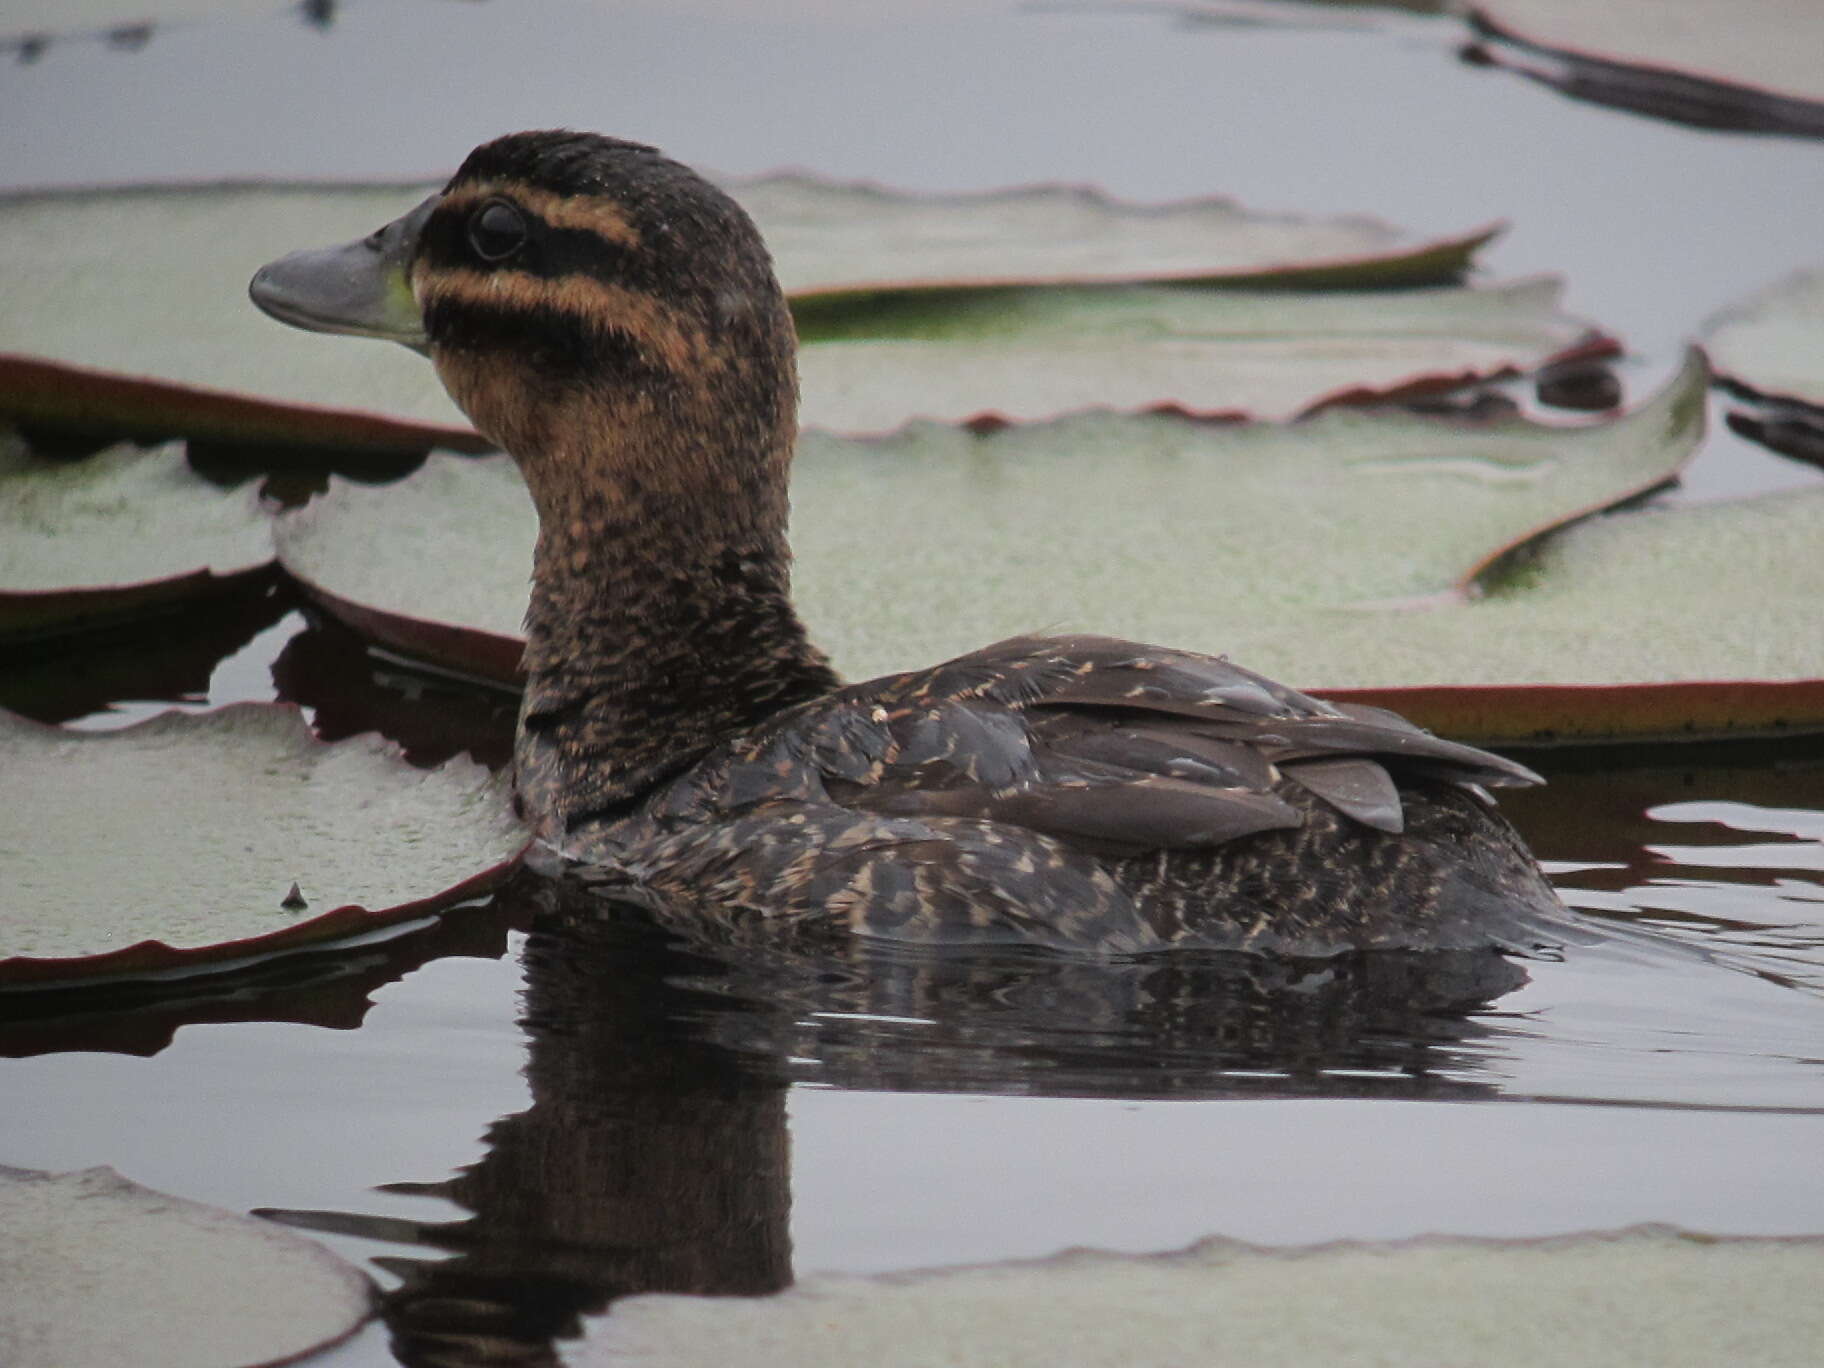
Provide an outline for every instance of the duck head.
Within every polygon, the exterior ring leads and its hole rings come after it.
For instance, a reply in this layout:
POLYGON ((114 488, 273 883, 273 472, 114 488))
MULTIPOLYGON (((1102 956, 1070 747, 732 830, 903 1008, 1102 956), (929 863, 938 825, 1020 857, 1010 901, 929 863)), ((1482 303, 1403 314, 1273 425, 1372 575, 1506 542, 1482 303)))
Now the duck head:
POLYGON ((547 130, 509 135, 475 149, 442 191, 364 239, 342 246, 296 252, 263 268, 252 280, 250 296, 269 315, 300 328, 393 340, 428 355, 451 396, 481 431, 518 459, 546 523, 571 515, 575 493, 587 488, 616 505, 651 497, 684 497, 728 516, 783 520, 785 474, 796 427, 795 340, 791 318, 759 234, 741 207, 696 173, 643 145, 592 134, 547 130))

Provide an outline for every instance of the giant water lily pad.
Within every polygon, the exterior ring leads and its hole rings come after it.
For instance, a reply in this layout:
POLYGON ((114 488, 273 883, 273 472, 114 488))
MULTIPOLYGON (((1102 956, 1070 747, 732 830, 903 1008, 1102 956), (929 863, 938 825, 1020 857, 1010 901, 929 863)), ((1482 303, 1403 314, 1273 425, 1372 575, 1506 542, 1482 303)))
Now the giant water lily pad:
POLYGON ((918 195, 861 184, 837 184, 802 176, 779 176, 728 185, 764 233, 784 289, 799 298, 941 288, 1154 281, 1329 286, 1430 283, 1458 277, 1498 228, 1485 226, 1460 235, 1427 240, 1368 217, 1307 218, 1259 213, 1220 197, 1153 205, 1122 203, 1087 187, 1046 186, 957 195, 918 195))
POLYGON ((325 608, 364 636, 403 654, 505 683, 518 680, 537 520, 517 467, 505 456, 471 459, 432 456, 420 470, 397 484, 375 487, 333 477, 327 493, 278 517, 274 533, 282 566, 325 608), (458 556, 462 573, 444 573, 458 556))
POLYGON ((390 745, 368 735, 329 745, 316 740, 296 708, 248 703, 198 715, 170 713, 113 732, 71 732, 0 714, 0 767, 11 793, 30 797, 0 807, 0 859, 8 873, 0 898, 0 982, 36 982, 233 961, 388 926, 477 894, 504 877, 525 841, 502 782, 464 758, 427 773, 409 766, 390 745))
MULTIPOLYGON (((1512 738, 1547 731, 1601 736, 1824 718, 1824 660, 1791 570, 1824 533, 1824 510, 1805 500, 1617 516, 1556 534, 1529 574, 1507 576, 1505 592, 1472 602, 1471 583, 1495 558, 1542 530, 1649 488, 1673 475, 1701 437, 1706 371, 1695 357, 1655 401, 1617 422, 1555 427, 1513 418, 1481 423, 1339 409, 1295 425, 1219 426, 1156 416, 1086 415, 980 435, 927 424, 872 443, 806 435, 794 483, 797 593, 813 633, 853 678, 924 664, 1019 631, 1087 628, 1222 653, 1307 688, 1401 690, 1395 705, 1453 731, 1512 738), (1511 714, 1487 705, 1495 690, 1543 683, 1597 685, 1595 697, 1560 688, 1511 714)), ((280 520, 281 562, 337 613, 396 648, 504 679, 515 663, 535 528, 530 503, 507 461, 442 458, 402 484, 378 490, 337 481, 325 498, 280 520)))
POLYGON ((459 443, 481 445, 423 361, 395 346, 339 344, 273 326, 246 299, 247 282, 258 267, 293 246, 357 237, 409 206, 417 188, 370 189, 344 197, 299 186, 189 188, 23 194, 0 201, 0 271, 12 284, 0 327, 0 410, 33 419, 101 423, 112 417, 127 427, 266 440, 399 448, 459 443), (310 411, 318 405, 340 411, 329 419, 310 411))
POLYGON ((1164 286, 1012 290, 910 295, 854 313, 813 308, 801 314, 802 419, 807 426, 852 433, 891 431, 910 418, 1029 420, 1092 407, 1139 409, 1169 405, 1199 413, 1243 413, 1264 418, 1289 417, 1332 398, 1363 399, 1458 385, 1535 368, 1572 350, 1614 349, 1588 325, 1558 311, 1561 282, 1541 278, 1496 287, 1308 294, 1234 292, 1164 286))
POLYGON ((177 445, 148 453, 122 447, 78 463, 33 457, 17 439, 0 432, 0 636, 126 614, 225 587, 263 570, 273 559, 269 524, 252 489, 225 491, 194 474, 177 445))
POLYGON ((1716 1239, 1658 1226, 1528 1241, 1432 1237, 1392 1244, 1344 1244, 1277 1250, 1212 1239, 1181 1253, 1138 1257, 1078 1250, 1046 1260, 872 1278, 821 1276, 770 1298, 639 1296, 620 1301, 565 1360, 575 1368, 721 1363, 821 1368, 864 1363, 885 1368, 941 1363, 958 1367, 1226 1363, 1272 1366, 1406 1364, 1522 1368, 1553 1361, 1608 1368, 1650 1363, 1666 1368, 1733 1363, 1801 1368, 1824 1340, 1824 1307, 1814 1293, 1824 1273, 1824 1239, 1716 1239))
POLYGON ((1244 643, 1250 659, 1269 672, 1297 662, 1303 679, 1344 681, 1366 700, 1429 716, 1439 728, 1491 738, 1681 736, 1700 731, 1817 726, 1824 721, 1824 639, 1818 635, 1815 585, 1806 572, 1824 543, 1824 487, 1727 503, 1638 511, 1592 520, 1545 541, 1535 562, 1482 599, 1382 623, 1359 615, 1329 614, 1321 632, 1264 631, 1244 643))
POLYGON ((1704 344, 1720 376, 1760 396, 1793 400, 1824 411, 1824 268, 1814 267, 1785 277, 1712 318, 1705 326, 1704 344))
POLYGON ((374 1307, 374 1290, 366 1275, 314 1242, 260 1221, 143 1187, 104 1167, 61 1174, 0 1168, 0 1350, 6 1368, 245 1368, 290 1362, 345 1338, 368 1319, 374 1307))
MULTIPOLYGON (((243 185, 33 193, 0 198, 0 270, 10 282, 8 306, 0 315, 0 414, 95 427, 379 449, 484 448, 422 360, 395 346, 312 336, 277 327, 246 302, 246 282, 260 265, 295 248, 359 237, 401 213, 435 187, 415 184, 382 186, 243 185)), ((731 187, 755 209, 787 289, 846 299, 851 311, 882 294, 939 287, 1152 279, 1355 285, 1447 280, 1461 273, 1490 230, 1426 242, 1369 219, 1306 220, 1255 214, 1219 200, 1160 206, 1122 206, 1090 191, 1047 188, 975 196, 925 197, 783 176, 731 187)), ((1461 353, 1428 356, 1421 371, 1460 364, 1461 353)))
POLYGON ((1628 4, 1607 4, 1589 0, 1488 0, 1470 7, 1472 28, 1491 43, 1475 53, 1579 98, 1703 127, 1824 137, 1824 71, 1816 57, 1824 48, 1824 10, 1809 0, 1641 0, 1628 4))
MULTIPOLYGON (((1405 616, 1385 606, 1463 596, 1476 573, 1501 551, 1550 526, 1659 484, 1675 473, 1701 436, 1704 371, 1694 362, 1654 403, 1615 423, 1563 428, 1512 418, 1473 424, 1392 412, 1330 411, 1301 424, 1220 427, 1158 417, 1127 420, 1108 414, 1012 428, 986 437, 931 426, 860 448, 805 441, 794 483, 797 591, 809 625, 844 670, 859 676, 920 665, 1017 632, 1051 628, 1102 631, 1253 660, 1252 641, 1282 630, 1294 640, 1327 628, 1327 615, 1369 616, 1383 625, 1405 616)), ((1294 684, 1342 686, 1363 667, 1329 676, 1290 659, 1272 667, 1294 684)))

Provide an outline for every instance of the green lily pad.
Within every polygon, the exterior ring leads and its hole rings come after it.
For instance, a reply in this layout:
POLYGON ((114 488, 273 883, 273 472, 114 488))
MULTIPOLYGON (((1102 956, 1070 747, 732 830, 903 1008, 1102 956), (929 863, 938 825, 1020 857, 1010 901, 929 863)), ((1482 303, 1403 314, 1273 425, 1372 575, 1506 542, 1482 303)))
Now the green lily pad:
POLYGON ((1575 350, 1615 349, 1587 324, 1559 312, 1561 282, 1541 278, 1494 287, 1348 293, 1248 293, 1165 286, 981 291, 903 296, 858 310, 801 309, 802 422, 846 434, 890 431, 911 418, 957 421, 983 417, 1024 421, 1096 406, 1130 410, 1169 406, 1196 412, 1284 418, 1340 397, 1355 401, 1436 390, 1535 368, 1575 350))
MULTIPOLYGON (((1507 576, 1503 592, 1473 599, 1477 576, 1539 533, 1670 479, 1701 438, 1706 370, 1695 356, 1661 396, 1616 422, 1552 427, 1513 417, 1473 423, 1387 411, 1332 410, 1297 425, 1220 426, 1167 416, 1086 415, 981 434, 927 424, 870 443, 806 434, 793 482, 797 596, 813 633, 853 678, 925 664, 1023 630, 1099 630, 1232 655, 1303 688, 1398 690, 1395 706, 1452 731, 1512 738, 1554 728, 1588 736, 1748 724, 1787 687, 1819 695, 1779 696, 1781 718, 1824 717, 1824 665, 1791 574, 1769 575, 1769 561, 1796 562, 1824 531, 1824 511, 1803 500, 1620 515, 1557 533, 1528 574, 1507 576), (1584 719, 1578 698, 1560 688, 1549 711, 1489 707, 1495 691, 1544 681, 1628 686, 1584 719), (1759 518, 1789 506, 1777 537, 1759 518), (1714 566, 1729 558, 1746 567, 1739 577, 1714 566)), ((434 458, 417 476, 383 489, 335 481, 328 496, 279 520, 280 562, 335 612, 396 649, 504 680, 515 666, 536 522, 508 460, 434 458)))
POLYGON ((374 1288, 364 1274, 323 1247, 271 1224, 139 1186, 105 1166, 61 1175, 0 1166, 0 1337, 0 1361, 12 1368, 244 1368, 290 1362, 346 1338, 373 1314, 374 1288))
POLYGON ((1258 213, 1219 197, 1156 205, 1124 204, 1088 187, 1044 186, 959 195, 921 195, 800 176, 781 176, 728 184, 728 189, 749 210, 768 243, 780 281, 796 300, 925 289, 986 288, 1028 285, 1153 282, 1324 287, 1433 283, 1458 277, 1500 225, 1488 225, 1453 237, 1425 240, 1369 217, 1306 218, 1258 213))
POLYGON ((277 517, 273 533, 282 567, 325 609, 364 636, 408 656, 505 683, 518 680, 537 519, 516 466, 505 456, 472 459, 432 456, 418 472, 393 485, 371 486, 332 476, 327 493, 277 517), (458 576, 440 572, 459 554, 465 571, 458 576))
POLYGON ((1824 48, 1824 11, 1810 0, 1649 0, 1624 5, 1578 0, 1488 0, 1469 9, 1471 28, 1485 43, 1471 50, 1472 57, 1515 70, 1577 98, 1702 127, 1824 137, 1824 72, 1816 58, 1824 48))
POLYGON ((0 765, 11 791, 31 798, 0 808, 0 858, 9 874, 0 896, 0 983, 44 982, 238 961, 395 924, 479 894, 506 875, 526 842, 502 781, 463 758, 428 773, 409 766, 390 745, 368 735, 329 745, 316 740, 295 707, 247 703, 203 714, 169 713, 116 731, 75 733, 0 713, 0 765))
POLYGON ((1814 1292, 1824 1272, 1824 1239, 1720 1239, 1658 1226, 1531 1240, 1429 1237, 1397 1243, 1345 1243, 1276 1250, 1216 1238, 1169 1255, 1131 1256, 1074 1249, 1047 1260, 878 1277, 819 1277, 767 1298, 644 1295, 620 1300, 566 1359, 572 1368, 738 1362, 747 1365, 985 1366, 1243 1363, 1256 1366, 1477 1364, 1479 1368, 1528 1368, 1548 1361, 1612 1368, 1624 1365, 1805 1364, 1824 1340, 1824 1309, 1814 1292))
MULTIPOLYGON (((1542 530, 1658 484, 1674 475, 1701 436, 1704 371, 1694 362, 1654 403, 1618 422, 1578 427, 1547 426, 1516 417, 1471 424, 1395 412, 1333 410, 1296 425, 1208 426, 1161 416, 1128 421, 1106 414, 1012 428, 984 437, 929 426, 859 448, 804 441, 794 485, 796 588, 809 626, 847 672, 860 676, 917 666, 1033 629, 1094 630, 1233 656, 1300 686, 1357 683, 1362 666, 1317 673, 1296 657, 1260 667, 1254 642, 1330 631, 1332 616, 1404 621, 1384 606, 1463 597, 1481 567, 1542 530)), ((1429 669, 1406 682, 1432 682, 1429 669)))
POLYGON ((1803 572, 1824 544, 1824 489, 1806 489, 1733 502, 1623 513, 1586 522, 1544 542, 1535 561, 1480 600, 1400 617, 1396 627, 1359 615, 1329 615, 1322 630, 1297 635, 1281 628, 1250 637, 1236 649, 1269 674, 1296 661, 1304 679, 1340 680, 1358 692, 1340 695, 1425 716, 1439 729, 1494 739, 1573 739, 1622 735, 1678 737, 1698 732, 1816 727, 1824 721, 1824 641, 1818 636, 1815 586, 1803 572))
POLYGON ((0 637, 126 616, 152 606, 229 588, 269 567, 273 556, 269 521, 252 489, 225 491, 194 474, 177 445, 147 453, 124 447, 78 462, 48 460, 31 455, 16 438, 0 433, 0 637))
POLYGON ((1709 320, 1704 329, 1703 341, 1719 376, 1760 396, 1796 401, 1824 411, 1824 266, 1790 274, 1709 320))
POLYGON ((343 196, 298 186, 218 186, 186 189, 133 189, 22 194, 0 200, 0 270, 13 284, 0 329, 0 366, 0 411, 35 420, 99 423, 114 417, 125 427, 247 439, 397 448, 481 444, 423 361, 394 346, 324 346, 321 339, 272 328, 245 299, 253 271, 291 243, 359 237, 408 205, 416 188, 372 189, 343 196), (342 411, 320 422, 317 405, 342 411))
MULTIPOLYGON (((382 450, 487 449, 420 359, 392 345, 355 345, 275 327, 246 302, 246 282, 260 265, 303 243, 356 239, 435 189, 428 184, 336 187, 271 184, 44 192, 0 197, 0 271, 9 281, 8 307, 0 313, 0 416, 89 428, 382 450)), ((1250 213, 1218 199, 1162 206, 1122 206, 1090 191, 1048 188, 970 196, 924 197, 781 176, 732 186, 735 194, 754 206, 787 288, 858 310, 901 291, 1072 281, 1180 280, 1317 285, 1378 285, 1454 279, 1493 229, 1427 242, 1368 219, 1307 220, 1250 213)), ((1455 365, 1459 356, 1432 354, 1421 370, 1455 365)))

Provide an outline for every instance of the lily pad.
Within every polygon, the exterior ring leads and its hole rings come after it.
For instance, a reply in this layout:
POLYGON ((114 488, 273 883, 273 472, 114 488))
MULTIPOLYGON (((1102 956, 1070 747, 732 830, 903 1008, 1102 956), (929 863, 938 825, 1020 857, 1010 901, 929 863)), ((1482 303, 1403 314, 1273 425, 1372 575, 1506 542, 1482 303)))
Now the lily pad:
MULTIPOLYGON (((844 670, 858 677, 921 665, 1008 635, 1037 629, 1094 630, 1233 656, 1297 685, 1338 686, 1358 681, 1363 665, 1315 673, 1293 648, 1272 665, 1260 665, 1255 643, 1328 632, 1335 617, 1404 623, 1399 605, 1464 598, 1478 572, 1504 551, 1545 529, 1653 487, 1673 476, 1701 437, 1704 370, 1694 361, 1655 402, 1614 424, 1551 427, 1516 417, 1465 423, 1396 412, 1332 410, 1295 425, 1210 426, 1160 416, 1129 420, 1104 414, 1017 427, 984 437, 929 426, 859 448, 806 440, 794 480, 796 580, 806 622, 844 670)), ((1432 682, 1428 668, 1406 682, 1432 682)))
POLYGON ((1790 274, 1711 319, 1704 327, 1704 344, 1721 378, 1758 396, 1793 401, 1824 411, 1824 266, 1790 274))
POLYGON ((1470 10, 1470 26, 1485 43, 1469 50, 1469 57, 1509 68, 1577 98, 1700 127, 1824 137, 1824 71, 1816 57, 1824 48, 1824 11, 1810 0, 1642 0, 1626 5, 1594 3, 1589 0, 1490 0, 1470 10))
POLYGON ((197 715, 170 713, 112 732, 67 732, 0 713, 0 765, 13 792, 32 796, 0 810, 0 854, 9 876, 0 898, 0 982, 43 982, 238 961, 399 923, 476 895, 503 879, 526 842, 502 782, 463 758, 428 773, 409 766, 391 746, 369 735, 329 745, 315 740, 297 708, 247 703, 197 715))
POLYGON ((433 456, 416 473, 393 485, 370 486, 332 476, 327 493, 278 516, 273 530, 281 565, 328 612, 369 639, 410 657, 500 682, 517 682, 524 645, 522 626, 528 604, 536 517, 516 465, 506 456, 473 459, 433 456), (464 568, 459 576, 441 572, 459 554, 464 568))
POLYGON ((1822 1239, 1718 1239, 1659 1226, 1534 1240, 1493 1240, 1433 1237, 1389 1244, 1343 1243, 1308 1248, 1269 1249, 1216 1238, 1170 1255, 1131 1256, 1074 1249, 1047 1260, 871 1278, 815 1277, 769 1299, 646 1295, 621 1300, 565 1358, 572 1368, 736 1362, 751 1365, 997 1366, 1243 1363, 1258 1365, 1476 1364, 1480 1368, 1527 1368, 1546 1361, 1614 1368, 1624 1365, 1807 1364, 1824 1336, 1824 1310, 1814 1292, 1824 1271, 1822 1239))
MULTIPOLYGON (((8 307, 0 316, 0 416, 108 430, 384 450, 487 449, 422 361, 396 346, 356 345, 276 328, 245 302, 245 284, 259 265, 301 244, 358 238, 436 188, 428 184, 348 186, 242 185, 26 193, 0 198, 0 271, 10 282, 8 307)), ((1092 191, 1049 187, 971 196, 927 197, 778 176, 730 187, 755 209, 787 288, 857 310, 899 291, 1077 281, 1176 280, 1340 286, 1443 281, 1458 277, 1493 229, 1428 242, 1369 219, 1311 220, 1256 214, 1219 199, 1158 206, 1120 205, 1092 191)), ((1447 367, 1458 357, 1430 357, 1428 368, 1447 367)))
MULTIPOLYGON (((1553 427, 1515 418, 1469 423, 1388 411, 1333 410, 1296 425, 1221 426, 1160 416, 1085 415, 980 435, 927 424, 872 443, 807 434, 794 481, 798 596, 812 631, 853 678, 928 663, 1020 630, 1096 629, 1232 655, 1303 688, 1397 690, 1394 706, 1455 733, 1514 738, 1546 731, 1622 735, 1824 718, 1824 663, 1793 566, 1824 536, 1824 497, 1618 515, 1555 534, 1528 573, 1505 575, 1503 591, 1474 600, 1477 576, 1536 534, 1670 479, 1701 438, 1706 370, 1695 357, 1656 400, 1616 422, 1553 427), (1555 690, 1534 707, 1539 682, 1606 687, 1555 690)), ((503 680, 515 656, 535 529, 530 503, 507 460, 436 459, 401 485, 378 489, 335 481, 328 496, 279 520, 280 561, 331 608, 395 648, 503 680)))
POLYGON ((273 556, 269 524, 253 489, 224 491, 194 474, 177 445, 148 453, 122 447, 76 463, 33 457, 16 438, 0 433, 0 637, 134 614, 148 607, 231 588, 268 568, 273 556))
POLYGON ((509 880, 487 900, 464 903, 422 923, 406 923, 361 941, 357 951, 341 941, 275 956, 233 971, 139 980, 117 976, 73 986, 51 983, 25 990, 15 985, 0 995, 0 1059, 78 1052, 153 1056, 170 1046, 182 1028, 193 1025, 237 1022, 283 1022, 348 1032, 361 1027, 382 989, 401 980, 433 960, 454 957, 501 959, 509 953, 509 929, 519 929, 526 919, 512 920, 528 899, 511 895, 516 880, 509 880))
POLYGON ((12 1368, 245 1368, 290 1362, 346 1338, 371 1316, 376 1298, 366 1275, 322 1246, 270 1224, 140 1186, 106 1167, 56 1174, 0 1166, 0 1334, 0 1361, 12 1368))
POLYGON ((54 420, 239 439, 400 449, 447 445, 476 450, 485 448, 422 360, 396 347, 325 345, 324 340, 273 328, 246 300, 246 283, 258 267, 291 244, 360 236, 399 212, 423 187, 394 187, 339 193, 297 186, 219 186, 183 189, 131 189, 24 194, 0 199, 0 272, 12 283, 0 330, 0 366, 0 411, 40 421, 54 420))
POLYGON ((1354 402, 1433 391, 1532 369, 1570 354, 1617 350, 1588 325, 1558 311, 1562 282, 1540 278, 1493 287, 1311 294, 1229 292, 1166 286, 981 291, 903 296, 853 315, 837 310, 801 310, 802 422, 846 434, 891 431, 910 418, 1030 420, 1097 406, 1130 410, 1170 406, 1200 414, 1225 413, 1280 419, 1342 397, 1354 402))
POLYGON ((779 176, 729 184, 727 188, 748 209, 765 237, 783 287, 796 299, 925 289, 986 288, 1026 285, 1153 282, 1324 287, 1436 283, 1457 278, 1500 226, 1486 225, 1461 235, 1427 240, 1368 217, 1303 218, 1254 212, 1221 197, 1153 205, 1121 203, 1091 188, 1054 185, 957 195, 917 195, 864 184, 827 182, 804 176, 779 176))
POLYGON ((1358 615, 1330 615, 1323 630, 1297 636, 1280 628, 1246 640, 1249 662, 1270 673, 1296 661, 1304 679, 1344 681, 1358 691, 1341 695, 1423 716, 1438 729, 1490 739, 1551 740, 1817 727, 1824 722, 1824 642, 1816 632, 1816 586, 1801 568, 1815 564, 1824 538, 1824 487, 1732 502, 1639 511, 1591 520, 1544 542, 1534 562, 1479 601, 1402 617, 1395 626, 1358 615))

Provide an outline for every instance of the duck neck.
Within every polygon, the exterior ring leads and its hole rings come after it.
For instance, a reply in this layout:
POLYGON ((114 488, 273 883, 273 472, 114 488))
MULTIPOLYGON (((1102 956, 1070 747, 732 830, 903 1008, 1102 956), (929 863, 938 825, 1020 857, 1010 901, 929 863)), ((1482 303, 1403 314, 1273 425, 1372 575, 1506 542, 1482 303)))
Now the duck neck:
POLYGON ((617 816, 711 748, 785 708, 828 691, 840 681, 811 642, 791 603, 785 479, 790 438, 771 441, 759 461, 719 459, 715 451, 677 449, 681 435, 674 420, 632 459, 628 448, 639 443, 640 415, 621 412, 584 430, 618 434, 611 451, 548 452, 520 461, 541 517, 524 661, 528 678, 515 751, 521 804, 542 837, 558 842, 586 821, 617 816))

